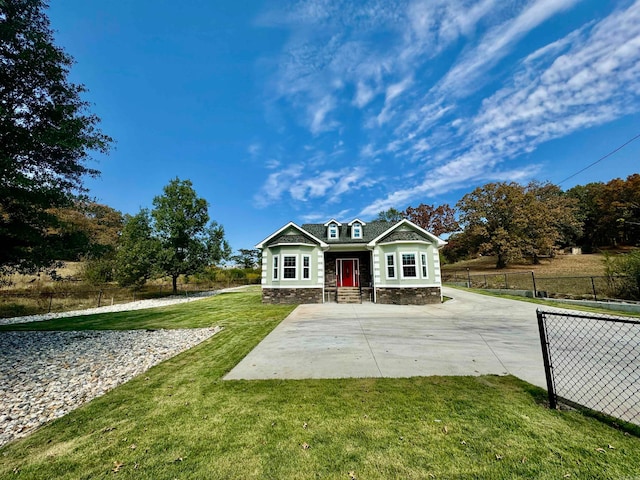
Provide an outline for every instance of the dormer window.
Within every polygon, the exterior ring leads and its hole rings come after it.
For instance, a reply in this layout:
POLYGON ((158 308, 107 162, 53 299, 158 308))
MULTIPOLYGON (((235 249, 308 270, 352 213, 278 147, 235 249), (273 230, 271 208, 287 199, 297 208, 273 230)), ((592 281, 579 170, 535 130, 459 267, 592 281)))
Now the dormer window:
POLYGON ((342 225, 341 223, 334 219, 332 219, 323 225, 327 228, 327 238, 330 240, 335 240, 339 238, 339 229, 342 225))
POLYGON ((348 226, 351 228, 351 238, 354 239, 362 239, 363 237, 363 226, 367 224, 358 219, 354 219, 353 221, 349 222, 348 226))

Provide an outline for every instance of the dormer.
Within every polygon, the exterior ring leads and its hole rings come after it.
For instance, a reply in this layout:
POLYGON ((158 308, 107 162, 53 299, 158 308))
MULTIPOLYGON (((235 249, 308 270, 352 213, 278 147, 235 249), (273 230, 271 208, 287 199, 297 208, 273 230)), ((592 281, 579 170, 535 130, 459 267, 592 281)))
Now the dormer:
POLYGON ((327 238, 330 240, 337 240, 339 237, 339 229, 342 225, 341 223, 334 219, 332 219, 323 225, 327 228, 327 238))
POLYGON ((352 228, 351 229, 351 238, 354 239, 362 239, 363 237, 363 226, 367 224, 366 223, 356 218, 347 225, 352 228))

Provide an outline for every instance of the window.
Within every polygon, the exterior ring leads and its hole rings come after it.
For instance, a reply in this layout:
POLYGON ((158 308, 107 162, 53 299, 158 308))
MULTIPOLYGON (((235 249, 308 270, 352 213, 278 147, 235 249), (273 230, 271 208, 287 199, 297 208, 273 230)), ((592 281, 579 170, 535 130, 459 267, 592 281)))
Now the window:
POLYGON ((417 276, 416 263, 416 255, 413 253, 402 253, 402 274, 404 278, 414 278, 417 276))
POLYGON ((283 279, 296 279, 296 256, 283 256, 283 279))
POLYGON ((422 277, 427 279, 428 275, 427 257, 425 253, 421 253, 421 259, 422 277))
POLYGON ((358 239, 362 238, 362 228, 361 224, 357 223, 354 223, 352 227, 352 238, 357 239, 358 239))
POLYGON ((330 224, 328 228, 329 228, 329 232, 328 237, 331 239, 337 239, 338 237, 338 226, 335 224, 330 224))
POLYGON ((303 271, 302 278, 305 279, 309 279, 310 277, 310 257, 306 255, 302 257, 303 261, 303 271))
POLYGON ((279 258, 278 256, 274 256, 273 259, 273 280, 277 280, 278 279, 279 265, 279 258))
POLYGON ((387 278, 391 279, 396 278, 395 267, 395 258, 394 254, 388 254, 387 253, 386 258, 387 278))

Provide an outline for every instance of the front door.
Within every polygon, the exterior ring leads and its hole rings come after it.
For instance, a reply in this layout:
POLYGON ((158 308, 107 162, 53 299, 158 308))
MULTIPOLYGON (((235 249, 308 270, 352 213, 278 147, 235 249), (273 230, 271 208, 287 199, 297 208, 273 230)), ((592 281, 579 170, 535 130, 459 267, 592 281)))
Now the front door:
POLYGON ((338 282, 338 286, 345 287, 357 287, 358 285, 357 263, 358 261, 354 259, 337 259, 338 282))

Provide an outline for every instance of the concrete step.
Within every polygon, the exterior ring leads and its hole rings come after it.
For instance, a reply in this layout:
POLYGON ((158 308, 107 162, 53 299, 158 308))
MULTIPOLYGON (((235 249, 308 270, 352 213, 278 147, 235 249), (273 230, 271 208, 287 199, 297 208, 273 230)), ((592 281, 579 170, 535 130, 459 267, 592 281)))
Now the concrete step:
POLYGON ((360 289, 357 287, 339 287, 337 290, 337 303, 362 303, 361 300, 360 289))

